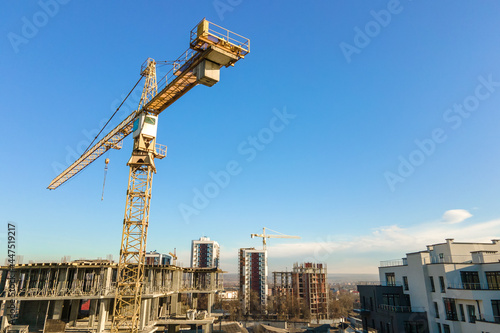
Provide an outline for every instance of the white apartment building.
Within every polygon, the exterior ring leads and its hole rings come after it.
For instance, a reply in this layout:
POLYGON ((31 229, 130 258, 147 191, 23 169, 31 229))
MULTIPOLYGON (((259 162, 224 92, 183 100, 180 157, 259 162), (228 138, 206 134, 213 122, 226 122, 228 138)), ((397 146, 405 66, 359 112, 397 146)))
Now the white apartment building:
POLYGON ((191 255, 191 267, 208 268, 219 268, 220 252, 220 247, 218 242, 212 240, 208 237, 200 237, 200 240, 192 240, 191 255))
MULTIPOLYGON (((500 240, 494 240, 490 243, 468 243, 454 242, 454 239, 447 239, 446 242, 427 246, 427 250, 413 253, 408 253, 406 257, 399 261, 389 261, 381 262, 379 269, 380 281, 387 286, 401 286, 404 293, 411 303, 411 311, 425 311, 427 315, 428 325, 423 332, 440 333, 478 332, 487 333, 500 332, 500 240)), ((393 302, 392 306, 400 305, 393 302)), ((366 321, 370 327, 370 320, 366 321)))

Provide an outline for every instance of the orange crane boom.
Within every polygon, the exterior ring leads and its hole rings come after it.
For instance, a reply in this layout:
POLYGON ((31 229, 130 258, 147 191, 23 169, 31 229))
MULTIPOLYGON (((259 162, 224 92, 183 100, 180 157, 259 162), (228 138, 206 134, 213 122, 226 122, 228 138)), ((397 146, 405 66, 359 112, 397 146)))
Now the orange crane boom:
POLYGON ((110 149, 121 149, 123 139, 132 133, 133 123, 144 110, 159 114, 187 92, 199 83, 206 84, 207 78, 198 79, 199 75, 195 72, 195 68, 205 60, 218 65, 226 67, 231 66, 250 52, 250 40, 203 19, 191 32, 190 48, 175 60, 172 68, 158 83, 159 92, 140 109, 134 111, 58 176, 53 179, 47 188, 55 189, 74 176, 110 149))

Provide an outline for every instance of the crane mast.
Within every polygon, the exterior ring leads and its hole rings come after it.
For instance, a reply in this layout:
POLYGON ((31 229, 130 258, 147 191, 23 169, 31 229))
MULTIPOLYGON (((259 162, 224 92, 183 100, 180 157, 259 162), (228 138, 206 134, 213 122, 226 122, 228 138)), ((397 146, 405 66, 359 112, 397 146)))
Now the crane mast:
POLYGON ((148 58, 141 68, 141 75, 146 79, 138 109, 134 111, 58 176, 49 184, 48 189, 55 189, 73 177, 110 149, 120 149, 124 138, 133 133, 134 144, 132 154, 128 162, 129 172, 127 195, 123 226, 119 261, 111 332, 128 332, 137 333, 139 329, 140 308, 143 285, 145 257, 153 174, 156 173, 155 158, 163 159, 166 155, 166 146, 156 143, 156 136, 159 114, 197 84, 202 84, 210 87, 219 81, 219 68, 231 66, 250 52, 250 40, 203 19, 190 33, 190 48, 174 61, 172 69, 157 83, 155 60, 148 58))
MULTIPOLYGON (((132 155, 127 164, 129 168, 129 177, 126 204, 118 269, 116 296, 114 306, 114 318, 111 332, 117 332, 122 330, 133 331, 138 325, 141 300, 142 283, 144 279, 144 269, 149 212, 153 175, 156 171, 154 158, 165 158, 166 147, 156 144, 157 117, 145 109, 135 121, 133 127, 134 142, 132 155)), ((149 58, 143 66, 141 73, 146 79, 139 106, 145 105, 151 97, 155 95, 157 90, 156 75, 156 65, 154 60, 149 58)))

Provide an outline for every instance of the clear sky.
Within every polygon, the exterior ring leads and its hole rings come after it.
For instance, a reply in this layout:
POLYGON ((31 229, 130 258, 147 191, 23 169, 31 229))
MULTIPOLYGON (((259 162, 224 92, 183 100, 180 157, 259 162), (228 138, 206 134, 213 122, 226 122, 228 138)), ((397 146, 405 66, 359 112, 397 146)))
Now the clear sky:
MULTIPOLYGON (((269 240, 269 270, 289 268, 295 262, 310 260, 326 262, 330 273, 376 273, 379 261, 400 258, 407 252, 425 249, 425 245, 453 238, 457 241, 486 241, 500 237, 500 130, 500 4, 495 1, 289 1, 272 2, 241 0, 189 1, 45 1, 1 2, 0 60, 3 125, 1 210, 4 224, 1 241, 5 245, 8 220, 17 224, 17 253, 27 261, 57 260, 68 254, 73 259, 118 256, 120 244, 132 138, 126 138, 123 149, 104 155, 110 159, 103 202, 101 196, 105 158, 99 159, 78 176, 53 192, 45 189, 60 169, 75 160, 139 77, 140 66, 145 59, 174 60, 188 48, 189 32, 203 17, 251 39, 251 53, 233 67, 221 69, 221 81, 212 87, 197 86, 161 114, 157 141, 168 146, 168 157, 157 162, 158 173, 154 177, 148 243, 148 249, 167 253, 176 248, 182 261, 187 265, 191 241, 205 235, 220 242, 222 249, 222 268, 235 273, 238 247, 261 246, 260 240, 249 237, 265 226, 286 234, 302 236, 300 240, 269 240), (229 167, 234 173, 214 188, 212 179, 229 167), (207 191, 210 197, 202 199, 198 194, 207 191)), ((111 125, 123 119, 139 102, 135 93, 111 125)))

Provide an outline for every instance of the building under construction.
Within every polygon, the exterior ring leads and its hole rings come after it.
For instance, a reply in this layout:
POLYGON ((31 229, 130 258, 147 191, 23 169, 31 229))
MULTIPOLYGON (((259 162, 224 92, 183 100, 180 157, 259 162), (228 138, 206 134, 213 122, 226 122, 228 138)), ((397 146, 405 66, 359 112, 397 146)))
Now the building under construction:
MULTIPOLYGON (((117 271, 118 265, 107 260, 84 261, 80 260, 69 263, 52 263, 18 264, 13 267, 7 266, 0 267, 0 286, 3 324, 7 318, 6 305, 14 303, 17 316, 16 325, 29 325, 29 331, 42 330, 46 332, 57 332, 66 330, 88 332, 102 332, 111 328, 116 290, 117 271)), ((194 329, 201 326, 205 332, 211 332, 216 317, 211 313, 215 293, 223 288, 215 282, 223 280, 216 278, 223 272, 216 268, 184 268, 167 265, 146 265, 142 291, 139 325, 139 331, 146 332, 168 329, 170 333, 178 331, 181 325, 189 325, 194 329), (205 295, 208 300, 204 309, 199 309, 197 303, 199 295, 205 295)))
POLYGON ((312 319, 327 319, 328 315, 328 299, 327 276, 327 270, 326 265, 322 264, 306 263, 301 264, 295 263, 292 272, 273 272, 274 287, 273 292, 275 299, 276 308, 279 313, 285 311, 282 307, 292 304, 294 306, 305 305, 312 319))

